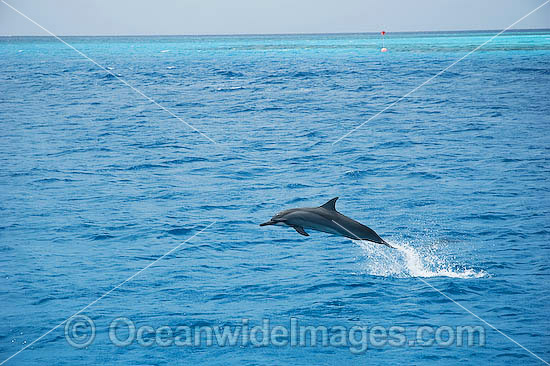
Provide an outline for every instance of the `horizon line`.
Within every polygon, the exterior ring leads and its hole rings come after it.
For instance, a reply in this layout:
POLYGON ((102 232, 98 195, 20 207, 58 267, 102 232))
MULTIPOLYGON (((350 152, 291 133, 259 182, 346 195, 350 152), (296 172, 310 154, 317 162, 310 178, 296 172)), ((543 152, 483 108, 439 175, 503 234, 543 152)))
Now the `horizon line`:
MULTIPOLYGON (((59 34, 60 37, 212 37, 235 36, 286 36, 309 35, 342 35, 365 34, 379 34, 381 31, 358 31, 356 32, 299 32, 277 33, 211 33, 213 34, 197 33, 169 34, 59 34)), ((456 29, 452 30, 421 30, 399 31, 386 31, 386 34, 399 34, 422 33, 455 33, 478 32, 490 32, 501 31, 498 29, 456 29)), ((6 38, 13 37, 52 37, 51 35, 13 34, 0 34, 0 37, 6 38)), ((546 31, 550 31, 550 28, 522 28, 518 29, 511 29, 506 32, 546 31)))

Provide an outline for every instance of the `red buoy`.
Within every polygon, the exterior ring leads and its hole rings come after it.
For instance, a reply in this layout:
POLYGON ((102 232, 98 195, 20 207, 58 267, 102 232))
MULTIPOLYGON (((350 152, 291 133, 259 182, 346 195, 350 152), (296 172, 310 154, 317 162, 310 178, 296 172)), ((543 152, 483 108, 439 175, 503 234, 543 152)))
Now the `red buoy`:
POLYGON ((381 31, 381 35, 385 36, 384 35, 387 33, 385 31, 381 31))

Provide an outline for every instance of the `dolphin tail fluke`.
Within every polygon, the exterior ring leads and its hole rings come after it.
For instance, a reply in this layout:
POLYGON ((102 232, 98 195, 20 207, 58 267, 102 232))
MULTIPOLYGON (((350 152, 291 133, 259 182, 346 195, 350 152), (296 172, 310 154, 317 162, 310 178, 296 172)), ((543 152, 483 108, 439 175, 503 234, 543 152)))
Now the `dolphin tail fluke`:
POLYGON ((382 243, 379 243, 385 245, 390 248, 395 249, 396 249, 396 248, 383 240, 382 239, 382 243))

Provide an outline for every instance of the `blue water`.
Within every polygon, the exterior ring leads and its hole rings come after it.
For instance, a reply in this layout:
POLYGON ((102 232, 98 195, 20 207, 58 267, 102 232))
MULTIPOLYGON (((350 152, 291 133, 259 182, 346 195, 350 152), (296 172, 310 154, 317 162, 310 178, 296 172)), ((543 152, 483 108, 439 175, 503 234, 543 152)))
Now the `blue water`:
POLYGON ((208 140, 63 44, 51 38, 0 38, 0 218, 0 363, 179 244, 185 244, 82 312, 96 323, 96 339, 83 350, 68 345, 62 325, 5 363, 12 365, 74 365, 95 364, 156 365, 204 363, 219 365, 461 364, 540 365, 544 363, 430 287, 429 283, 546 361, 550 361, 550 245, 550 31, 506 33, 339 142, 335 141, 487 39, 495 33, 450 33, 388 34, 383 54, 379 35, 66 38, 69 43, 215 141, 208 140), (482 326, 486 331, 485 346, 372 346, 358 355, 345 346, 149 346, 116 347, 108 337, 110 322, 124 316, 139 326, 238 326, 245 317, 253 327, 268 318, 272 325, 288 325, 291 318, 309 326, 401 326, 412 332, 420 326, 482 326), (289 228, 257 226, 284 208, 319 205, 336 195, 339 211, 371 227, 398 250, 315 232, 305 238, 289 228))

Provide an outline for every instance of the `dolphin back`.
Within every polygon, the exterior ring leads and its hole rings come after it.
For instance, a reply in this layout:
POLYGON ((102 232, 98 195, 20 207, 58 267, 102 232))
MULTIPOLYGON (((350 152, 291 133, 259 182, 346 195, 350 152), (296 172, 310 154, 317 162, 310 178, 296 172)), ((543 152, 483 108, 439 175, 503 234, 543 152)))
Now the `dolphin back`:
POLYGON ((342 235, 354 240, 363 240, 385 245, 389 247, 393 247, 386 242, 372 229, 344 215, 337 211, 335 205, 339 197, 335 197, 319 207, 320 211, 319 213, 332 221, 335 225, 336 230, 342 235))

